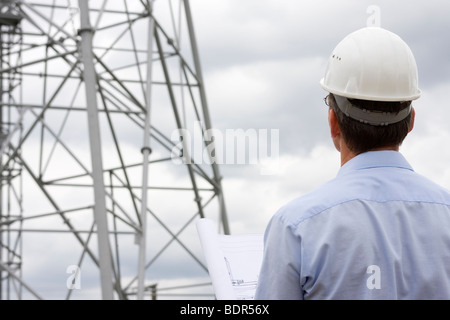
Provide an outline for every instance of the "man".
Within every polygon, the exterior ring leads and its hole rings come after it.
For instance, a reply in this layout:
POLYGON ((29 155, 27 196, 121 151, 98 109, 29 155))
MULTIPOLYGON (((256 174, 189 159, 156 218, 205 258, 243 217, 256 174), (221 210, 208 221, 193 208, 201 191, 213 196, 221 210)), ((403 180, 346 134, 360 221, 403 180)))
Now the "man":
POLYGON ((414 172, 398 148, 413 127, 415 113, 410 102, 420 97, 416 63, 409 47, 400 37, 382 28, 364 28, 349 35, 340 42, 331 55, 325 76, 320 83, 329 94, 326 99, 331 137, 336 148, 340 152, 341 168, 337 177, 317 189, 294 200, 283 207, 273 216, 265 233, 265 246, 256 299, 450 299, 450 192, 414 172))

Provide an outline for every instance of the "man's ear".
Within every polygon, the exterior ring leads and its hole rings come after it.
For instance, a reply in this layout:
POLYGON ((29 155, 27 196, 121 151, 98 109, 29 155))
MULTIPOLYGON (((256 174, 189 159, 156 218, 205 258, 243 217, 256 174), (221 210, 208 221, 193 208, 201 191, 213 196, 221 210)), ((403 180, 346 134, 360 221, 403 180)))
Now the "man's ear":
POLYGON ((328 118, 329 124, 331 137, 334 145, 336 149, 340 152, 341 150, 342 137, 339 125, 337 120, 337 116, 335 112, 332 108, 329 109, 328 118))
POLYGON ((335 112, 332 108, 330 108, 328 114, 328 119, 330 130, 331 136, 333 139, 340 135, 341 133, 337 119, 337 116, 335 112))
POLYGON ((410 126, 408 132, 408 133, 412 131, 414 127, 415 119, 415 110, 412 106, 411 115, 411 119, 410 126))

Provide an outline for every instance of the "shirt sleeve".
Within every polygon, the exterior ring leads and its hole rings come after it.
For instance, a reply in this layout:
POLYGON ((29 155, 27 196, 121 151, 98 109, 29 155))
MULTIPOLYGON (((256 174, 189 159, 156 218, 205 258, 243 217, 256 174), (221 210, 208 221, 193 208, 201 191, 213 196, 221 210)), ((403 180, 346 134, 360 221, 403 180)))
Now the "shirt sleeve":
POLYGON ((301 285, 300 275, 301 257, 301 238, 295 234, 295 229, 291 226, 284 224, 279 215, 275 215, 268 224, 264 237, 264 256, 258 280, 258 285, 255 296, 255 300, 299 300, 303 299, 303 291, 301 285))

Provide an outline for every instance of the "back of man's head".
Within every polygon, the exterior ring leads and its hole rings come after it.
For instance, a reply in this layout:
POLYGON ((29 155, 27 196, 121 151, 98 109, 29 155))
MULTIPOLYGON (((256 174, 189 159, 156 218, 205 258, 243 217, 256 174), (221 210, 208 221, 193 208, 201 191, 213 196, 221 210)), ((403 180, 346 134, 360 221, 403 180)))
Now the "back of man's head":
POLYGON ((330 56, 325 75, 320 83, 323 88, 330 93, 328 100, 329 105, 336 112, 340 128, 350 150, 356 153, 360 153, 375 149, 400 145, 410 130, 412 117, 411 101, 419 98, 421 94, 418 84, 418 75, 417 66, 413 55, 408 45, 397 35, 387 30, 380 28, 363 28, 348 35, 337 45, 330 56))

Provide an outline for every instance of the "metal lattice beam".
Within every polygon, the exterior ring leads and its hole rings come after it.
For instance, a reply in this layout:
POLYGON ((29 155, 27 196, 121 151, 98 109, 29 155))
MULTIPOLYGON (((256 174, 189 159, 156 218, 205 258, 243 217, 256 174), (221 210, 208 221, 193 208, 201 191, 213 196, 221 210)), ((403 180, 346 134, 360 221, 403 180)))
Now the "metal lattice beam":
POLYGON ((0 299, 57 298, 137 299, 196 294, 213 296, 206 269, 201 258, 194 222, 201 217, 214 218, 224 233, 229 231, 219 168, 203 150, 213 142, 209 135, 211 123, 189 2, 185 0, 154 1, 150 0, 106 0, 100 1, 76 0, 51 0, 17 1, 0 1, 1 52, 0 81, 1 100, 0 209, 0 299), (188 132, 191 139, 180 139, 182 132, 188 132), (56 267, 64 275, 56 280, 56 267))

